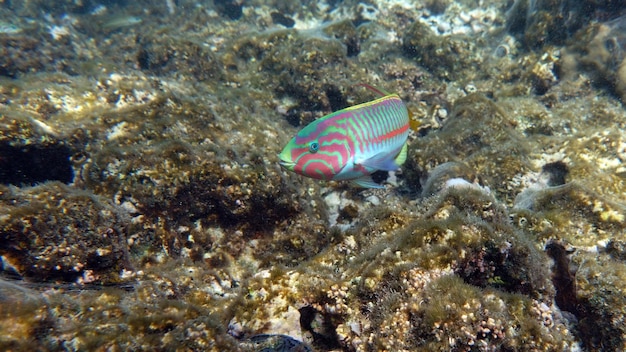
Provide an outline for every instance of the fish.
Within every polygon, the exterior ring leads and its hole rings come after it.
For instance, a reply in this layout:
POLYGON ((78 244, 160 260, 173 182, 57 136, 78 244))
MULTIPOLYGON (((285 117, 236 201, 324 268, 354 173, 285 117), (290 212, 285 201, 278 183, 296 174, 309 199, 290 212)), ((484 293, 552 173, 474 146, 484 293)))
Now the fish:
POLYGON ((22 28, 21 28, 16 25, 12 23, 1 20, 0 21, 0 34, 16 34, 22 32, 22 28))
POLYGON ((367 85, 361 84, 383 96, 377 99, 336 111, 312 122, 299 131, 284 147, 278 156, 280 166, 286 170, 307 177, 320 180, 349 181, 356 186, 366 188, 385 188, 372 180, 371 174, 377 171, 396 171, 407 159, 407 141, 411 124, 411 118, 407 107, 397 94, 390 94, 367 85))
POLYGON ((107 18, 102 22, 102 28, 106 30, 116 30, 121 28, 133 26, 141 23, 142 19, 136 16, 123 14, 119 15, 114 15, 107 18))

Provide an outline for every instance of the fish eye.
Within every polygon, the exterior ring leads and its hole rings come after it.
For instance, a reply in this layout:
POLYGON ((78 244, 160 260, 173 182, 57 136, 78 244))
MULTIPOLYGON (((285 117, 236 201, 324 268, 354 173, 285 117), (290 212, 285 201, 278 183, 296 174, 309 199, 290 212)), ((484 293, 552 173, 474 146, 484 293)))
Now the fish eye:
POLYGON ((316 142, 311 142, 309 145, 309 151, 312 153, 317 153, 319 149, 319 144, 316 142))

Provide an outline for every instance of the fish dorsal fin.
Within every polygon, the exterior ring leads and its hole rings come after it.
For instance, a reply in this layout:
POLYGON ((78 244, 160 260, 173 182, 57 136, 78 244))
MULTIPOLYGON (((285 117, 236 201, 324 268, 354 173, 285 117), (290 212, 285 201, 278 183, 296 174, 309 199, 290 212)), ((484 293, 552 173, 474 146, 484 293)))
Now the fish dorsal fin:
POLYGON ((382 89, 376 88, 366 83, 359 83, 358 86, 361 86, 366 88, 378 94, 383 97, 386 96, 391 95, 391 93, 387 92, 382 89))
POLYGON ((412 130, 417 132, 418 131, 421 124, 417 119, 417 118, 413 112, 407 107, 407 110, 409 118, 409 125, 412 130))

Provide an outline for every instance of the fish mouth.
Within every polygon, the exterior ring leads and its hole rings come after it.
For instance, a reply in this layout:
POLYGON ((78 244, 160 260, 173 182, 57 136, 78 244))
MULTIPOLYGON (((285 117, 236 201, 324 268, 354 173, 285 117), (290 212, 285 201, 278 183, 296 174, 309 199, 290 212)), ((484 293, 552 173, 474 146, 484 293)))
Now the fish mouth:
POLYGON ((281 167, 289 171, 293 171, 294 168, 296 163, 294 161, 281 158, 280 154, 279 156, 279 163, 281 167))

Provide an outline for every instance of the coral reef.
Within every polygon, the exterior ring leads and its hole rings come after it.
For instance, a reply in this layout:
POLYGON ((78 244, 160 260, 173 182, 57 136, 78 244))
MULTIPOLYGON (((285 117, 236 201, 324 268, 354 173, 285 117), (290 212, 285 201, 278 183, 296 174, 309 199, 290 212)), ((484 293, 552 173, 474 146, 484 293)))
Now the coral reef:
POLYGON ((383 350, 497 351, 622 350, 626 348, 625 254, 626 198, 624 75, 623 4, 615 1, 427 1, 419 3, 375 1, 178 1, 87 1, 5 2, 0 5, 0 227, 0 350, 44 350, 362 351, 383 350), (357 85, 364 82, 400 95, 411 111, 417 130, 411 134, 408 160, 400 172, 373 175, 391 186, 382 190, 360 190, 336 183, 299 178, 281 171, 275 153, 300 127, 327 113, 370 100, 373 94, 357 85))

